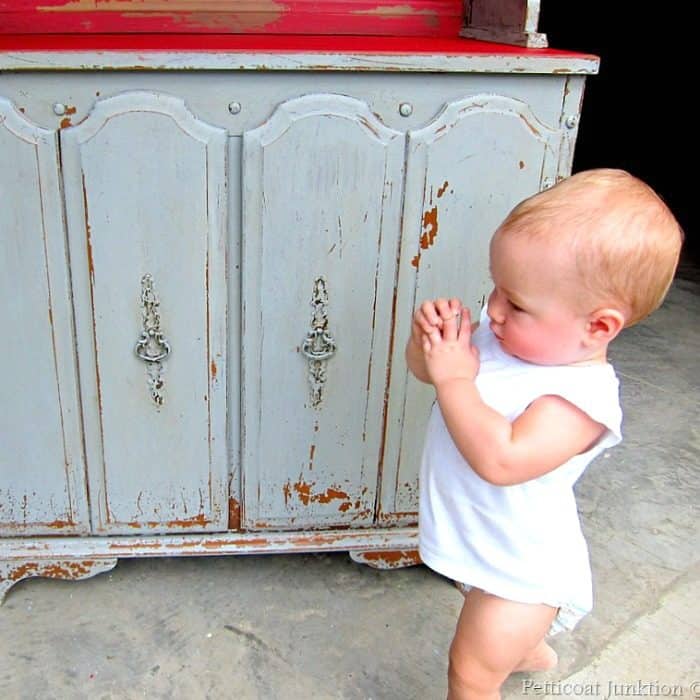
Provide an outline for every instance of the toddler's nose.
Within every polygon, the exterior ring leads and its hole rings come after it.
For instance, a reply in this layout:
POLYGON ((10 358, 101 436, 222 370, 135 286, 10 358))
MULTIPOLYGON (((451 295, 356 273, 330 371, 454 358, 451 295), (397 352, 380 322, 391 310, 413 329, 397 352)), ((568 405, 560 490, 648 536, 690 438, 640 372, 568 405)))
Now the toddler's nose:
POLYGON ((496 293, 494 290, 489 297, 487 304, 487 314, 492 322, 499 324, 503 321, 503 317, 502 306, 498 302, 496 293))

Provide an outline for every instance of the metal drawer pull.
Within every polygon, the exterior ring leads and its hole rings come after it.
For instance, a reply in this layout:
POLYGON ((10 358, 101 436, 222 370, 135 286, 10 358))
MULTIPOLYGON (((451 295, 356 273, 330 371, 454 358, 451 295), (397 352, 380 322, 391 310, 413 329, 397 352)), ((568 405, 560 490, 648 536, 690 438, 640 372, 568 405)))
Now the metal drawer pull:
POLYGON ((326 367, 325 362, 336 353, 336 343, 328 329, 328 296, 325 279, 320 277, 314 281, 313 293, 311 303, 312 310, 311 328, 302 345, 301 351, 309 362, 309 380, 312 406, 316 408, 320 406, 323 398, 323 391, 326 381, 326 367))
POLYGON ((141 300, 143 323, 143 329, 140 338, 135 347, 135 352, 138 357, 147 363, 147 383, 154 403, 158 406, 162 406, 164 402, 164 396, 162 390, 164 385, 162 361, 168 357, 171 351, 171 347, 160 327, 159 300, 155 292, 152 274, 144 274, 141 279, 141 300))
POLYGON ((320 329, 313 329, 307 336, 302 347, 302 351, 307 358, 311 360, 320 361, 328 359, 333 356, 336 350, 335 342, 329 334, 320 329))
POLYGON ((151 330, 142 332, 141 337, 135 348, 137 354, 139 358, 147 362, 158 362, 166 358, 170 352, 170 345, 162 333, 151 330), (148 346, 154 344, 162 348, 162 352, 156 355, 151 355, 147 354, 148 346), (153 343, 148 342, 153 337, 153 343))

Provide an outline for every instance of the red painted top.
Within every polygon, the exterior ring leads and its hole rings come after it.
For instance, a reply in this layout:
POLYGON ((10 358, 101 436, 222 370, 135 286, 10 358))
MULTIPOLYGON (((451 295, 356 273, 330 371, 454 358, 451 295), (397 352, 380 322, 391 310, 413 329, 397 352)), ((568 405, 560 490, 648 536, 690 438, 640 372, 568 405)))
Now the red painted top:
POLYGON ((449 36, 457 36, 462 23, 464 0, 129 0, 0 0, 0 34, 91 33, 133 33, 334 34, 449 36))
POLYGON ((529 48, 477 40, 453 38, 353 36, 302 35, 156 34, 120 34, 102 35, 88 34, 62 35, 0 34, 0 51, 190 51, 194 52, 332 53, 365 54, 409 54, 531 56, 559 58, 579 58, 587 56, 580 53, 547 48, 529 48))

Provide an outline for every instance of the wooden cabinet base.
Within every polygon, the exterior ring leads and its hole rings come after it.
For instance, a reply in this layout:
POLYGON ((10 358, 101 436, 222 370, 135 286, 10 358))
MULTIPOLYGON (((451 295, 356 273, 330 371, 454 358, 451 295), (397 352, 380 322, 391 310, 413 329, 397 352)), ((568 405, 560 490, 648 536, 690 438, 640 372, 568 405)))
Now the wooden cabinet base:
POLYGON ((0 605, 11 587, 22 580, 33 577, 43 577, 57 579, 78 580, 88 578, 113 569, 117 562, 117 558, 83 559, 56 559, 28 560, 21 561, 0 559, 0 605))
POLYGON ((330 531, 224 533, 211 535, 94 537, 36 538, 30 540, 12 539, 0 540, 0 603, 13 585, 26 578, 43 577, 62 579, 84 579, 111 569, 115 566, 118 558, 136 558, 166 556, 193 556, 276 553, 350 551, 353 560, 382 568, 407 565, 412 555, 417 554, 417 527, 386 530, 368 529, 330 531), (386 562, 405 560, 405 564, 385 565, 381 560, 381 552, 386 552, 386 562))

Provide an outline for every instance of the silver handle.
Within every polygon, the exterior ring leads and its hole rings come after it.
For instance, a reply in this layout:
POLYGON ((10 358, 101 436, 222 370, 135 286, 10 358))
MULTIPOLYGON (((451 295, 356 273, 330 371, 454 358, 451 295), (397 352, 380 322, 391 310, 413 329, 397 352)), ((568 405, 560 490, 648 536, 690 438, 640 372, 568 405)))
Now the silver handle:
POLYGON ((322 276, 314 281, 311 303, 312 310, 311 327, 301 347, 301 351, 308 361, 308 375, 311 398, 311 405, 315 408, 320 408, 323 398, 323 392, 326 382, 326 368, 325 361, 331 358, 336 352, 336 343, 328 329, 328 295, 326 281, 322 276))
POLYGON ((147 363, 147 384, 150 390, 151 397, 155 404, 160 407, 164 402, 164 367, 162 363, 169 355, 172 348, 161 330, 160 302, 155 290, 152 274, 144 274, 141 279, 141 304, 143 324, 141 335, 135 347, 137 357, 147 363))
POLYGON ((309 332, 302 346, 302 352, 309 360, 318 361, 326 360, 333 356, 336 350, 336 343, 329 333, 320 328, 316 328, 309 332))
POLYGON ((152 330, 142 332, 140 339, 135 347, 135 351, 138 357, 146 362, 155 363, 167 358, 171 350, 170 344, 165 338, 163 333, 152 330), (155 344, 161 351, 157 354, 148 354, 149 346, 155 344))

